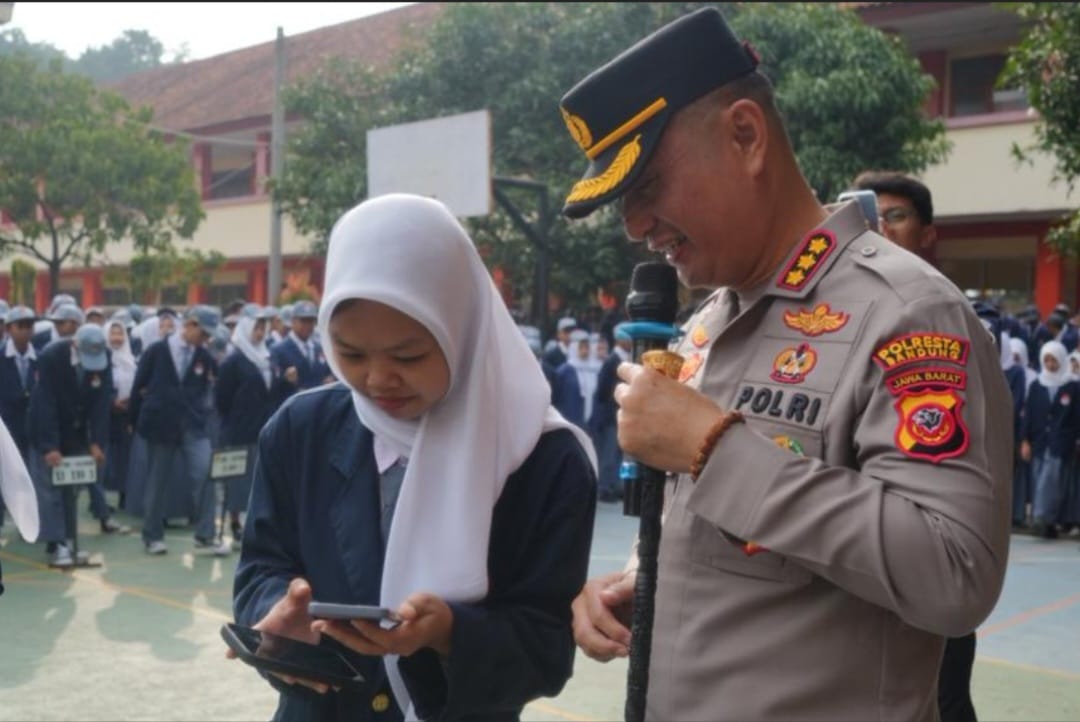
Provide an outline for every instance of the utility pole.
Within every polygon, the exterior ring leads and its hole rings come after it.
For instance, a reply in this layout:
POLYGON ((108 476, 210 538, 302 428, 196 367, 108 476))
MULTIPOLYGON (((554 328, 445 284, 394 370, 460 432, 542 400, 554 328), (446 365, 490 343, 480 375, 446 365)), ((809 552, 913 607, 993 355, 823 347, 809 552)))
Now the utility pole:
MULTIPOLYGON (((274 52, 274 103, 272 113, 271 144, 271 177, 275 182, 280 181, 284 166, 284 110, 282 97, 285 69, 285 42, 283 29, 278 26, 274 52)), ((267 305, 276 305, 282 282, 282 224, 280 203, 276 200, 272 200, 269 266, 268 270, 267 305)))

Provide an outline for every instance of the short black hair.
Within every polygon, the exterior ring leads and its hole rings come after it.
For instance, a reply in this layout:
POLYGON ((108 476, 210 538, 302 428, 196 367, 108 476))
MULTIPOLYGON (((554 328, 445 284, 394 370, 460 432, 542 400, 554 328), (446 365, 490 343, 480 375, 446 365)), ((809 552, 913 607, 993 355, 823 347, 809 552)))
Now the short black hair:
POLYGON ((912 204, 924 225, 929 225, 933 223, 933 205, 930 191, 924 184, 915 179, 900 172, 888 171, 867 171, 858 175, 853 184, 853 190, 870 190, 877 194, 887 194, 899 196, 908 199, 912 204))

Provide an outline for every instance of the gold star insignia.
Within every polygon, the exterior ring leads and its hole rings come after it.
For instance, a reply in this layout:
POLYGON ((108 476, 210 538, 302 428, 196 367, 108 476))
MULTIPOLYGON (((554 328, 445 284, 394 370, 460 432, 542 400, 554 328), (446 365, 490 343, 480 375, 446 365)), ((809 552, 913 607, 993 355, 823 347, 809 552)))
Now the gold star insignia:
POLYGON ((804 279, 806 274, 801 270, 792 270, 786 275, 785 282, 789 285, 799 285, 804 279))
POLYGON ((826 251, 829 247, 828 241, 823 237, 820 236, 815 238, 809 243, 808 248, 811 252, 819 255, 826 251))
POLYGON ((798 268, 807 271, 814 267, 817 262, 817 258, 810 254, 804 254, 798 258, 797 264, 798 268))

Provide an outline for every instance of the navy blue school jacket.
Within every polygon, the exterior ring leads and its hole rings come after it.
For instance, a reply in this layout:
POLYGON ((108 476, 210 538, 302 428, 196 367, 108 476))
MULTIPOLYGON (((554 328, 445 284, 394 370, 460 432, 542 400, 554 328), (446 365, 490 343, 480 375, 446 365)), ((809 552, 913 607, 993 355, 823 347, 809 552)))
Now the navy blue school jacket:
POLYGON ((71 364, 72 340, 62 340, 49 345, 38 357, 38 380, 30 396, 27 424, 30 444, 41 454, 58 450, 63 456, 87 454, 91 443, 96 444, 103 450, 107 450, 109 435, 109 412, 113 394, 111 363, 102 371, 85 371, 80 383, 76 367, 71 364))
POLYGON ((133 427, 148 441, 156 443, 179 443, 187 430, 198 436, 206 436, 209 411, 210 384, 218 369, 210 353, 202 346, 195 349, 182 383, 173 360, 166 338, 148 345, 139 360, 129 402, 129 413, 133 427))
POLYGON ((585 428, 586 420, 584 416, 584 399, 580 389, 580 384, 576 369, 568 363, 564 363, 555 370, 555 382, 552 389, 552 405, 561 413, 564 418, 580 427, 585 428))
POLYGON ((286 396, 279 381, 273 379, 268 389, 258 368, 243 353, 233 352, 222 362, 214 389, 215 404, 221 419, 220 445, 253 445, 258 439, 259 432, 286 396))
POLYGON ((1035 380, 1029 386, 1022 423, 1022 439, 1028 441, 1032 447, 1033 459, 1048 449, 1054 455, 1063 459, 1068 459, 1074 448, 1080 428, 1080 386, 1075 382, 1067 382, 1057 389, 1052 403, 1045 386, 1035 380))
POLYGON ((35 349, 36 353, 42 351, 52 340, 52 329, 47 329, 45 330, 34 334, 31 339, 31 343, 35 349))
POLYGON ((593 405, 592 417, 588 420, 590 429, 595 433, 616 424, 617 405, 613 397, 614 391, 619 381, 617 374, 617 368, 622 362, 622 357, 613 351, 604 361, 598 373, 593 405))
POLYGON ((311 364, 291 336, 287 336, 282 342, 276 344, 270 349, 272 369, 275 380, 279 380, 288 396, 298 391, 315 388, 323 384, 324 380, 333 373, 326 362, 324 352, 318 343, 314 343, 314 350, 315 362, 311 364), (298 369, 299 383, 294 385, 284 379, 284 374, 287 369, 294 366, 298 369))
MULTIPOLYGON (((438 656, 428 648, 402 660, 401 669, 420 718, 430 720, 516 720, 528 700, 559 693, 572 671, 571 602, 585 582, 596 502, 595 477, 583 449, 569 430, 544 433, 530 457, 510 476, 494 509, 488 563, 490 586, 488 597, 477 603, 453 603, 452 650, 445 677, 438 656)), ((380 531, 379 476, 374 459, 372 434, 359 422, 348 388, 339 384, 292 396, 261 431, 242 549, 234 583, 234 611, 238 623, 250 626, 258 622, 285 593, 290 580, 299 576, 309 580, 315 600, 373 605, 378 604, 384 552, 380 531)), ((318 697, 274 683, 282 693, 275 720, 336 721, 402 720, 380 659, 346 653, 367 681, 362 687, 318 697), (388 710, 377 714, 372 703, 379 694, 391 700, 388 710)))
POLYGON ((17 446, 24 456, 27 452, 28 437, 27 428, 27 416, 30 398, 37 376, 37 359, 30 360, 27 384, 24 388, 19 372, 16 358, 5 356, 3 346, 0 343, 0 417, 10 432, 17 446))

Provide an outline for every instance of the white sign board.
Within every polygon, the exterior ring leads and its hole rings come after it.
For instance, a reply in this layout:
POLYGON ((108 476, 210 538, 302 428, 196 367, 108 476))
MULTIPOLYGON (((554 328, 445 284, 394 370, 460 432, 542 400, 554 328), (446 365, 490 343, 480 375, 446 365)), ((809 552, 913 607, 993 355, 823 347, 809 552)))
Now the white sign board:
POLYGON ((246 473, 248 452, 246 448, 237 450, 223 450, 215 452, 212 456, 211 479, 225 479, 244 476, 246 473))
POLYGON ((52 469, 52 486, 88 485, 97 482, 97 464, 92 456, 69 456, 62 459, 61 463, 52 469))
POLYGON ((392 193, 409 193, 434 198, 442 202, 458 217, 483 216, 491 212, 491 127, 489 111, 483 110, 474 112, 369 130, 367 134, 367 177, 369 198, 392 193))

